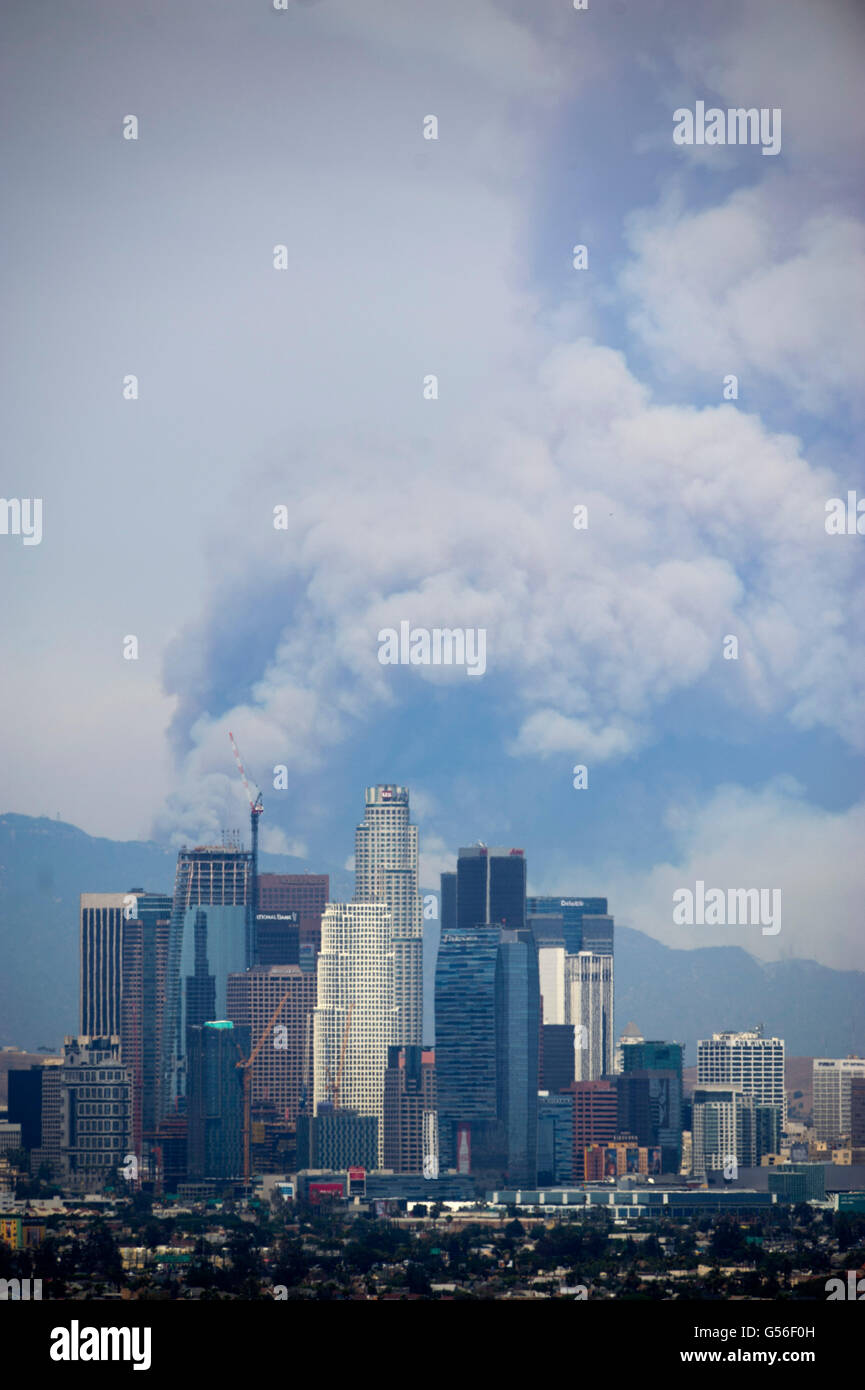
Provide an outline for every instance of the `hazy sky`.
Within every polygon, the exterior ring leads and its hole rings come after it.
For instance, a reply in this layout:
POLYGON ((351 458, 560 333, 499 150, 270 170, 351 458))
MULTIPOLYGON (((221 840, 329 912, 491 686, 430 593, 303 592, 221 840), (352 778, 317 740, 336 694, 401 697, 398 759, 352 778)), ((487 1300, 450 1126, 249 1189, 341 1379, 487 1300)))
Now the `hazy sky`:
POLYGON ((246 818, 226 732, 231 727, 265 799, 264 848, 295 853, 311 871, 347 861, 366 782, 395 781, 411 787, 427 885, 474 839, 525 847, 532 890, 607 895, 617 918, 678 946, 734 942, 769 960, 792 954, 863 969, 863 537, 826 535, 825 501, 865 487, 862 453, 865 287, 862 175, 865 11, 842 0, 593 0, 579 13, 564 0, 321 0, 274 11, 271 0, 17 2, 3 6, 2 76, 4 496, 43 498, 42 544, 0 534, 4 810, 55 815, 98 835, 199 842, 246 818), (672 892, 701 878, 708 886, 780 888, 783 931, 673 926, 672 892), (487 672, 379 665, 377 633, 400 622, 487 630, 487 672), (674 145, 674 110, 706 106, 782 109, 782 147, 674 145), (572 788, 574 764, 588 766, 589 789, 572 788), (289 789, 272 789, 276 764, 289 767, 289 789), (739 660, 722 659, 726 635, 738 637, 739 660), (589 506, 588 529, 573 529, 575 505, 589 506), (738 376, 738 400, 722 399, 726 375, 738 376), (423 399, 426 374, 437 374, 439 399, 423 399), (575 244, 588 246, 588 269, 573 269, 575 244), (128 373, 139 377, 139 399, 122 398, 128 373), (123 659, 125 636, 138 637, 139 660, 123 659), (125 116, 138 117, 138 140, 123 139, 125 116), (425 116, 438 117, 438 140, 423 139, 425 116), (288 247, 288 269, 273 269, 275 245, 288 247), (272 525, 277 505, 288 506, 288 529, 272 525))

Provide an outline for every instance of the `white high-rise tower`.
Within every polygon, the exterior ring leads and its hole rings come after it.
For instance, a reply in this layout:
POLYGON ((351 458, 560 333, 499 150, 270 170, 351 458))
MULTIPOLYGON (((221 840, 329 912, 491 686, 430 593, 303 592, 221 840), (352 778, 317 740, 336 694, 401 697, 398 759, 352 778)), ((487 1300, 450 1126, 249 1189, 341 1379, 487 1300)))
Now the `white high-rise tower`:
POLYGON ((782 1038, 764 1038, 762 1025, 757 1025, 755 1029, 741 1032, 729 1031, 713 1034, 711 1039, 698 1039, 697 1048, 698 1086, 710 1084, 739 1085, 746 1096, 750 1095, 760 1104, 775 1104, 781 1109, 782 1125, 786 1123, 785 1061, 785 1046, 782 1038))
POLYGON ((422 944, 423 927, 421 899, 418 892, 418 831, 409 821, 409 789, 391 784, 366 787, 364 820, 357 826, 355 850, 355 903, 385 903, 389 907, 393 936, 395 1002, 398 1010, 396 1045, 422 1045, 423 1003, 422 944))
POLYGON ((575 1079, 579 1081, 600 1079, 611 1074, 613 1066, 613 957, 585 951, 565 956, 565 1021, 574 1025, 575 1079))
POLYGON ((390 914, 386 903, 329 904, 322 919, 321 949, 317 969, 317 1005, 314 1016, 314 1097, 316 1114, 322 1102, 336 1102, 341 1109, 355 1110, 361 1116, 377 1116, 379 1165, 383 1156, 384 1080, 389 1048, 396 1040, 397 1010, 394 999, 394 957, 390 914))

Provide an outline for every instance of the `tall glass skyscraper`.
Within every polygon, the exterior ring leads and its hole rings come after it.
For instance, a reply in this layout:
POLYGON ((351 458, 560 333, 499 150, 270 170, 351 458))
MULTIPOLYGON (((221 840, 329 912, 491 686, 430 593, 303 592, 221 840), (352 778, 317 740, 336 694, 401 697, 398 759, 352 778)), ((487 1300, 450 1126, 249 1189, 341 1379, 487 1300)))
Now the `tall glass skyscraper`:
POLYGON ((189 1029, 188 1144, 188 1171, 191 1178, 237 1178, 243 1175, 243 1072, 236 1064, 250 1055, 250 1028, 235 1026, 230 1020, 213 1020, 189 1029))
POLYGON ((479 844, 459 850, 456 895, 457 924, 461 930, 488 923, 519 931, 526 926, 526 862, 522 849, 493 848, 479 844))
POLYGON ((500 931, 484 925, 468 928, 458 927, 442 933, 437 961, 435 989, 436 1033, 435 1059, 437 1072, 440 1162, 442 1170, 457 1165, 457 1127, 495 1121, 497 1101, 496 1039, 496 968, 500 931))
POLYGON ((501 930, 496 967, 497 1112, 504 1129, 508 1181, 531 1188, 537 1180, 537 1150, 540 1002, 537 952, 530 932, 501 930))
POLYGON ((389 909, 392 928, 395 1000, 398 1011, 397 1035, 393 1042, 398 1045, 421 1045, 423 1018, 423 935, 422 904, 418 889, 418 828, 409 822, 409 789, 392 784, 381 784, 366 788, 364 819, 357 827, 355 842, 355 903, 385 903, 389 909))
POLYGON ((130 890, 122 926, 122 986, 120 1010, 121 1058, 131 1073, 133 1108, 133 1150, 142 1162, 148 1142, 158 1124, 159 1051, 165 995, 165 983, 172 900, 166 895, 130 890))
POLYGON ((178 857, 169 940, 166 976, 166 997, 162 1023, 160 1074, 160 1109, 165 1118, 173 1112, 175 1099, 183 1092, 183 1078, 179 1063, 184 1049, 183 1002, 180 985, 182 975, 192 976, 195 972, 194 928, 197 909, 207 908, 207 952, 209 968, 215 979, 217 1013, 225 1013, 228 974, 244 970, 248 965, 248 914, 253 866, 251 853, 222 846, 202 846, 191 850, 182 850, 178 857))
POLYGON ((497 1171, 526 1187, 536 1181, 539 1013, 540 1007, 537 955, 531 934, 484 925, 443 931, 436 971, 436 1063, 438 1090, 439 1141, 442 1167, 474 1172, 497 1171))

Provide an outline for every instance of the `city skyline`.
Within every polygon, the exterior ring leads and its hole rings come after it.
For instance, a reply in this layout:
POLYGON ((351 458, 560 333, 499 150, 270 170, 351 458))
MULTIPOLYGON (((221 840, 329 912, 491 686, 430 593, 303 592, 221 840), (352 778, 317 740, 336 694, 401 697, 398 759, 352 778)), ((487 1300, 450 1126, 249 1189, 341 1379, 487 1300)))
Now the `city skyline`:
POLYGON ((46 1302, 51 1361, 112 1360, 200 1379, 228 1346, 265 1363, 285 1315, 259 1337, 244 1303, 359 1301, 616 1301, 629 1307, 586 1315, 623 1374, 695 1361, 829 1362, 840 1322, 817 1303, 865 1300, 865 643, 865 98, 865 0, 215 0, 184 6, 165 0, 9 0, 0 10, 4 465, 0 499, 0 1301, 46 1302), (83 1327, 77 1307, 110 1299, 115 1327, 83 1327), (201 1343, 182 1302, 217 1303, 201 1343))

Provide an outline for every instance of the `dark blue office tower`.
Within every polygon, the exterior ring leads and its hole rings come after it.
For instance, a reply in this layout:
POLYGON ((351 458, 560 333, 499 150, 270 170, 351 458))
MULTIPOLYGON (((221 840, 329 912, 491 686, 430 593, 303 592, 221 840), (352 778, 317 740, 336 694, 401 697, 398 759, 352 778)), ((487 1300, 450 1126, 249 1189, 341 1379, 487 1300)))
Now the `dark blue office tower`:
POLYGON ((498 929, 481 925, 468 929, 458 927, 442 932, 436 968, 435 991, 436 1041, 435 1056, 437 1074, 440 1168, 457 1166, 458 1125, 468 1134, 496 1120, 496 968, 499 940, 498 929))
POLYGON ((236 1064, 250 1055, 250 1029, 225 1020, 218 1020, 191 1027, 187 1031, 188 1054, 188 1171, 191 1178, 231 1179, 243 1176, 243 1070, 236 1064))
POLYGON ((520 1186, 533 1187, 537 1179, 537 1151, 540 1000, 537 952, 530 932, 501 930, 497 956, 496 981, 497 1115, 504 1126, 507 1181, 520 1186))
POLYGON ((487 923, 519 931, 526 926, 526 862, 522 849, 492 848, 479 844, 468 848, 461 848, 458 857, 456 898, 457 924, 462 930, 487 923))

